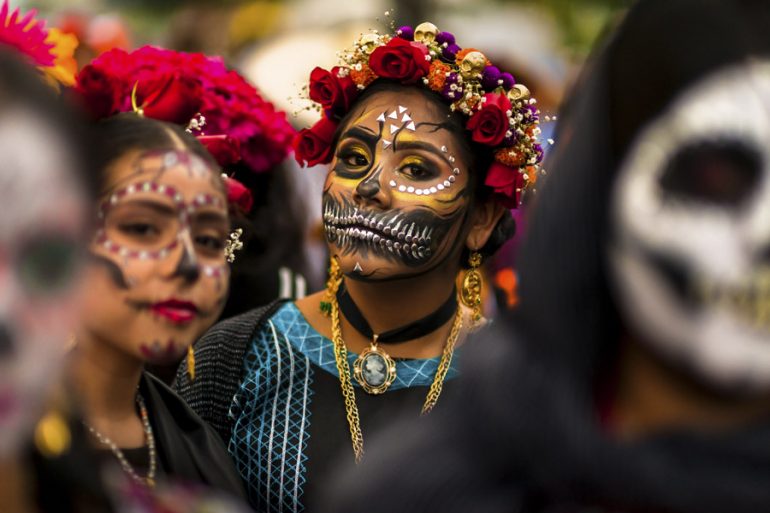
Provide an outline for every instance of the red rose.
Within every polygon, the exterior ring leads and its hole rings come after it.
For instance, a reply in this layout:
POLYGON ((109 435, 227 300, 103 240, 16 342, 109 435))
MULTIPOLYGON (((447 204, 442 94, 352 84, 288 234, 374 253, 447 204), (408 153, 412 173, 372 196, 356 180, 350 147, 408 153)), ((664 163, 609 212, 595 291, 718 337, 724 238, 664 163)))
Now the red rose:
POLYGON ((337 123, 324 116, 322 119, 309 129, 304 129, 300 131, 294 139, 293 143, 296 161, 302 166, 310 167, 319 164, 325 164, 330 162, 332 157, 332 143, 334 135, 337 129, 337 123))
POLYGON ((85 107, 95 119, 100 119, 112 115, 118 111, 118 103, 120 95, 121 86, 117 78, 98 67, 91 65, 86 65, 77 76, 77 84, 75 89, 85 107))
POLYGON ((390 40, 386 45, 376 48, 370 56, 369 66, 379 77, 398 80, 405 84, 415 83, 430 72, 430 61, 426 60, 428 51, 424 44, 407 41, 397 37, 390 40))
POLYGON ((239 181, 228 176, 225 180, 227 191, 228 204, 237 208, 245 214, 249 213, 253 205, 253 197, 251 191, 239 181))
POLYGON ((178 124, 186 125, 199 110, 202 104, 202 88, 200 82, 194 79, 175 72, 162 75, 159 79, 143 83, 139 83, 137 87, 137 97, 142 98, 141 105, 145 115, 151 118, 178 124))
POLYGON ((494 161, 486 173, 485 185, 493 189, 495 198, 505 207, 510 209, 519 207, 521 191, 524 186, 524 177, 519 168, 513 168, 494 161))
POLYGON ((330 113, 333 118, 340 119, 345 115, 355 99, 358 93, 357 87, 349 75, 340 77, 339 74, 340 67, 334 67, 330 72, 317 66, 310 74, 309 95, 310 99, 320 104, 324 110, 330 113))
POLYGON ((505 95, 497 93, 489 93, 484 96, 486 100, 482 105, 481 109, 476 112, 467 122, 466 128, 472 132, 471 136, 473 141, 486 145, 494 147, 499 145, 505 137, 506 132, 510 129, 509 119, 506 113, 512 109, 511 103, 505 95))
POLYGON ((198 136, 197 139, 201 142, 217 161, 221 167, 236 163, 241 160, 240 147, 239 141, 223 134, 224 135, 204 136, 198 136))

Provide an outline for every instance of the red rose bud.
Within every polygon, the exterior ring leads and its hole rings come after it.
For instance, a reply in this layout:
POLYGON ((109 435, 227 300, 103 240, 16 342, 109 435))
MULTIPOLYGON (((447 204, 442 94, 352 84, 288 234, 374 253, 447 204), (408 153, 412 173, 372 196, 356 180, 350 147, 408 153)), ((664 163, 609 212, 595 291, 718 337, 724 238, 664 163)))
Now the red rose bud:
POLYGON ((513 168, 502 164, 498 162, 493 162, 487 172, 485 180, 485 185, 493 189, 495 198, 498 201, 504 206, 509 209, 518 208, 520 201, 520 194, 525 182, 523 175, 518 168, 513 168))
POLYGON ((496 93, 487 93, 484 98, 487 100, 482 105, 481 109, 474 113, 467 123, 466 128, 471 131, 472 140, 481 144, 494 147, 500 145, 504 138, 506 133, 510 128, 507 112, 512 109, 511 103, 505 95, 496 93))
POLYGON ((296 161, 303 167, 309 167, 330 162, 333 154, 332 149, 332 143, 338 124, 334 121, 324 117, 309 129, 302 129, 295 137, 293 143, 296 161))
POLYGON ((352 79, 348 76, 339 77, 340 67, 334 67, 330 72, 317 66, 311 73, 310 77, 309 92, 310 99, 320 104, 332 117, 341 119, 345 115, 357 96, 358 90, 352 79))
POLYGON ((228 176, 225 180, 227 191, 228 204, 240 210, 242 213, 247 214, 250 212, 253 205, 253 197, 251 191, 239 181, 228 176))
POLYGON ((155 119, 182 125, 186 125, 200 109, 202 104, 202 87, 199 81, 190 77, 182 76, 178 72, 163 75, 160 79, 138 85, 138 96, 145 99, 141 103, 145 116, 155 119))
POLYGON ((407 41, 397 37, 390 40, 386 45, 376 48, 370 56, 369 66, 376 75, 383 78, 398 80, 405 84, 415 83, 428 74, 430 69, 430 62, 426 58, 428 51, 424 44, 407 41))
POLYGON ((77 74, 77 82, 75 89, 78 99, 84 106, 94 119, 100 119, 111 115, 117 112, 118 108, 118 104, 119 82, 117 78, 98 67, 91 65, 87 65, 77 74))
POLYGON ((241 160, 240 145, 239 141, 226 135, 215 135, 211 136, 198 136, 197 138, 213 156, 221 167, 225 167, 231 164, 236 163, 241 160))

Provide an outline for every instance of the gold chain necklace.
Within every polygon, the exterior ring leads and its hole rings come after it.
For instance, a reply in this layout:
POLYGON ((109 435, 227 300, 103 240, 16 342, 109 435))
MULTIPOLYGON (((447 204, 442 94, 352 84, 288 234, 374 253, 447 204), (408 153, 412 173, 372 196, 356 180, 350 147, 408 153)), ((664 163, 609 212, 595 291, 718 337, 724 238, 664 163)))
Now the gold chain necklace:
MULTIPOLYGON (((332 330, 332 339, 334 346, 335 359, 341 385, 356 463, 360 463, 363 456, 363 439, 358 410, 355 398, 355 392, 350 379, 350 369, 347 358, 347 350, 342 335, 338 304, 336 298, 335 289, 329 296, 332 330)), ((442 391, 444 380, 450 366, 455 346, 461 332, 463 315, 462 309, 458 303, 458 308, 433 381, 429 389, 421 414, 425 415, 433 409, 442 391)), ((333 287, 339 286, 339 280, 333 287)))

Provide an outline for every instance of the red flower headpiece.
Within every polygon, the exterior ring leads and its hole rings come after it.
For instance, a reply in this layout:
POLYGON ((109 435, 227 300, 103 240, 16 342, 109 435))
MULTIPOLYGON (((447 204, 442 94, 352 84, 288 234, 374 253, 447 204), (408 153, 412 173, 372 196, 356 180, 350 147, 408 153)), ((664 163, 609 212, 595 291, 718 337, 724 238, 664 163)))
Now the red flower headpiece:
POLYGON ((355 101, 358 94, 378 78, 393 80, 406 85, 424 85, 441 96, 453 111, 459 111, 469 117, 466 126, 473 141, 494 148, 495 161, 487 172, 485 184, 492 189, 496 198, 506 207, 514 208, 519 205, 522 191, 535 183, 543 153, 537 138, 539 134, 539 112, 526 86, 515 83, 514 77, 492 65, 482 53, 472 48, 461 50, 451 33, 439 31, 435 25, 425 22, 414 28, 403 26, 392 36, 373 33, 362 36, 353 48, 342 54, 342 65, 327 71, 316 67, 310 75, 309 98, 321 106, 322 119, 311 128, 300 131, 294 139, 295 158, 302 165, 313 165, 330 162, 333 155, 331 146, 337 126, 355 101))
MULTIPOLYGON (((75 91, 94 118, 99 119, 123 112, 138 110, 145 116, 190 127, 223 167, 241 161, 254 173, 267 172, 288 155, 295 132, 286 119, 286 115, 260 96, 259 92, 238 73, 227 68, 221 58, 211 57, 198 53, 188 53, 146 46, 129 53, 117 48, 102 54, 81 70, 77 77, 75 91)), ((252 203, 244 197, 245 186, 228 188, 237 191, 238 197, 236 203, 244 207, 252 203)))

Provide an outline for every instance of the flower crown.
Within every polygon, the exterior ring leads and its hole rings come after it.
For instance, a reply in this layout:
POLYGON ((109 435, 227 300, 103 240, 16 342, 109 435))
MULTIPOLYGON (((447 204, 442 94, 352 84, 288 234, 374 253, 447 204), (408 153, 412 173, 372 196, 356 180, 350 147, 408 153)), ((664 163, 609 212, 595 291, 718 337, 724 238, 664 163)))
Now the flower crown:
POLYGON ((536 181, 543 152, 537 138, 539 134, 539 111, 526 86, 516 83, 513 76, 492 65, 483 53, 473 48, 460 49, 451 33, 439 31, 433 23, 425 22, 416 27, 402 26, 391 36, 373 31, 362 36, 354 46, 340 54, 341 64, 328 71, 318 67, 312 71, 307 91, 310 99, 319 105, 323 113, 322 118, 311 128, 300 131, 294 139, 295 158, 300 165, 324 164, 331 161, 333 136, 339 124, 363 90, 379 78, 395 81, 405 85, 425 86, 443 98, 452 111, 458 111, 468 117, 466 125, 472 141, 493 148, 494 160, 486 175, 485 184, 493 190, 495 198, 508 208, 515 208, 519 205, 522 192, 536 181))
MULTIPOLYGON (((276 110, 272 103, 262 98, 257 90, 238 73, 227 68, 221 58, 146 46, 129 53, 117 48, 103 53, 79 72, 74 92, 96 120, 122 112, 135 111, 147 117, 184 126, 201 141, 224 169, 241 161, 253 174, 267 172, 288 155, 295 132, 287 120, 284 112, 276 110)), ((229 201, 247 213, 252 207, 251 195, 245 186, 231 178, 227 180, 229 201)))

